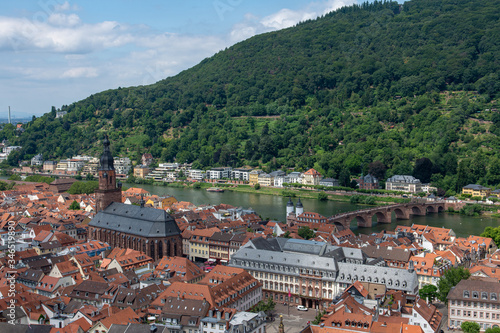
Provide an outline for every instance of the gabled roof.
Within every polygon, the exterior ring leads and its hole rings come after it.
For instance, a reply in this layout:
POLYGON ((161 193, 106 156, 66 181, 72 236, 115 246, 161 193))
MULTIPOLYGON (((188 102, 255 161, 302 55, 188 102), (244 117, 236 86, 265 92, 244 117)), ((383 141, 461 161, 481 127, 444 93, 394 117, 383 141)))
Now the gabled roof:
POLYGON ((319 176, 321 176, 321 174, 317 171, 314 169, 312 168, 310 169, 304 173, 304 175, 319 176))
POLYGON ((145 237, 166 237, 180 234, 181 232, 175 221, 166 211, 159 209, 130 205, 114 202, 105 209, 97 213, 89 224, 91 226, 103 228, 107 229, 145 237))
POLYGON ((139 316, 129 307, 100 321, 100 323, 104 326, 109 329, 110 328, 112 324, 118 324, 122 325, 130 323, 139 323, 139 316))

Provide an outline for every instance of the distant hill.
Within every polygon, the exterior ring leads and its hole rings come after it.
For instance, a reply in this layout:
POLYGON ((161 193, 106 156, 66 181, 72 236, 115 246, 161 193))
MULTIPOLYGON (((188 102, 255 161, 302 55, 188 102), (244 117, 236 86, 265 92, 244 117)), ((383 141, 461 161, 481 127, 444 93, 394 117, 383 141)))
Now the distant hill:
POLYGON ((499 147, 500 119, 496 102, 500 88, 499 73, 500 9, 496 0, 413 0, 401 5, 395 2, 378 2, 343 8, 317 19, 304 22, 291 28, 256 36, 233 46, 172 77, 152 85, 108 90, 61 108, 69 113, 62 118, 55 119, 56 109, 29 123, 20 137, 7 125, 0 136, 24 147, 9 160, 10 164, 40 152, 47 158, 67 157, 79 153, 97 153, 99 139, 104 131, 109 132, 115 152, 137 159, 145 150, 164 161, 193 162, 194 167, 203 168, 219 165, 239 166, 243 165, 260 166, 271 170, 283 167, 301 169, 314 167, 326 176, 344 178, 372 171, 376 160, 383 177, 399 173, 414 174, 445 189, 457 189, 469 182, 496 185, 500 183, 499 147))

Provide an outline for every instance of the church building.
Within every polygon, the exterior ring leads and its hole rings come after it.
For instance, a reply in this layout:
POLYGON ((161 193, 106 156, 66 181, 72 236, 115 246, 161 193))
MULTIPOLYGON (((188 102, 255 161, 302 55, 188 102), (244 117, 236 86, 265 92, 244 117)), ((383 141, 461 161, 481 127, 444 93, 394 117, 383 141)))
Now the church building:
POLYGON ((99 188, 96 195, 97 214, 89 224, 89 238, 106 242, 112 247, 129 248, 140 251, 156 260, 166 256, 182 256, 182 244, 181 233, 175 221, 165 210, 145 207, 142 199, 140 206, 122 204, 121 199, 121 186, 116 184, 116 175, 113 162, 113 158, 109 148, 110 143, 106 135, 103 142, 104 150, 100 160, 99 175, 99 188))

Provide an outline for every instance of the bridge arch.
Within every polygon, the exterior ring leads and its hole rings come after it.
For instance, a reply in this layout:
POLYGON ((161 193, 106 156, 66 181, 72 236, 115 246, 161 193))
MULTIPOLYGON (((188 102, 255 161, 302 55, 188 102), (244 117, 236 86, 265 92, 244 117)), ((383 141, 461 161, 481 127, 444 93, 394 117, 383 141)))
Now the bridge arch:
POLYGON ((412 206, 411 209, 411 213, 414 215, 425 215, 425 212, 422 212, 422 209, 420 207, 416 206, 412 206))
POLYGON ((349 228, 351 226, 347 226, 338 221, 334 221, 333 223, 337 228, 340 231, 344 230, 349 228))
POLYGON ((365 219, 365 217, 361 215, 356 215, 355 217, 357 224, 358 227, 371 227, 372 225, 372 223, 371 219, 365 219))
POLYGON ((374 212, 373 216, 376 220, 377 223, 391 223, 391 212, 389 211, 378 211, 374 212))

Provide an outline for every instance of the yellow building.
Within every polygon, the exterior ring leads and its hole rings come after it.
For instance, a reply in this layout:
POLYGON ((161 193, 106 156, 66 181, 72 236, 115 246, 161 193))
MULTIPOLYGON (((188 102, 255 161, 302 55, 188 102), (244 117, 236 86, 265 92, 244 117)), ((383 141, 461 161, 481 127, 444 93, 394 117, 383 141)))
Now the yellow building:
POLYGON ((189 249, 189 256, 192 261, 197 259, 208 260, 210 256, 209 255, 209 251, 210 243, 209 239, 212 237, 215 232, 220 232, 220 229, 215 227, 207 229, 196 229, 192 231, 190 240, 189 249))
POLYGON ((481 185, 474 184, 470 184, 468 185, 463 187, 462 190, 462 194, 470 194, 472 198, 473 197, 483 197, 481 198, 489 197, 491 193, 491 188, 488 188, 481 185))
POLYGON ((264 172, 260 170, 254 170, 249 173, 249 183, 250 185, 254 185, 258 183, 259 181, 259 175, 264 172))
POLYGON ((145 178, 149 173, 150 172, 150 168, 146 166, 142 165, 141 165, 134 168, 134 177, 139 178, 145 178))
POLYGON ((274 178, 270 175, 265 173, 261 173, 258 177, 258 183, 262 186, 267 186, 267 187, 275 185, 274 184, 274 178))
POLYGON ((161 201, 161 208, 167 208, 174 204, 175 203, 179 201, 174 197, 172 196, 168 196, 170 197, 162 198, 161 201))

